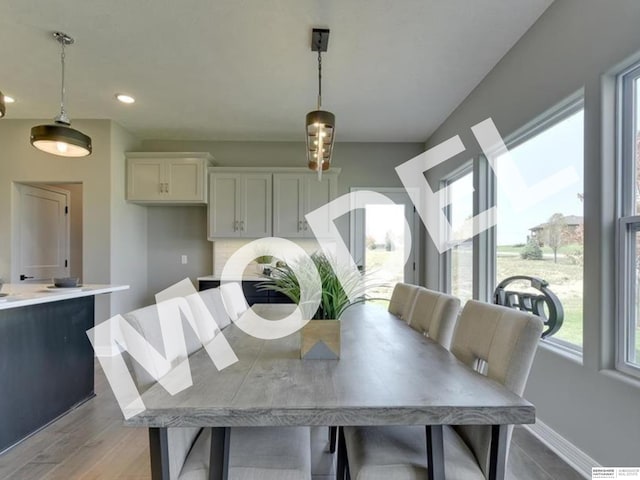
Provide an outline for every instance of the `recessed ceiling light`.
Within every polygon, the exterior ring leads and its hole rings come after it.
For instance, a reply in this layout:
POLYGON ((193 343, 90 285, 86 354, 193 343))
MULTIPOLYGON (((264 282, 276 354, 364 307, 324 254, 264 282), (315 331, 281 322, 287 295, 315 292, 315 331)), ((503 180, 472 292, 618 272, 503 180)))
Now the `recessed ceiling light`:
POLYGON ((10 103, 15 103, 15 99, 14 98, 7 95, 4 95, 4 99, 5 103, 9 104, 10 103))
POLYGON ((135 98, 129 95, 125 94, 116 94, 115 96, 117 100, 123 103, 127 104, 131 104, 135 102, 135 98))

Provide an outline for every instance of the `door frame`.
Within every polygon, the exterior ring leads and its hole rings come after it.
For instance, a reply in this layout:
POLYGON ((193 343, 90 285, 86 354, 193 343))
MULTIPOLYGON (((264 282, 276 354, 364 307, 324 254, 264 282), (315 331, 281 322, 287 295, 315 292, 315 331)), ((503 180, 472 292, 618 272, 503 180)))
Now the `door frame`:
MULTIPOLYGON (((420 219, 413 202, 408 192, 419 194, 418 189, 409 189, 402 187, 351 187, 350 192, 367 190, 382 194, 401 194, 407 196, 408 204, 413 207, 413 220, 409 222, 412 236, 411 241, 411 249, 414 256, 415 267, 413 270, 413 279, 404 279, 410 283, 418 284, 422 268, 420 260, 421 233, 420 224, 420 219)), ((350 251, 355 262, 359 267, 363 266, 364 254, 364 247, 358 247, 357 242, 358 234, 364 229, 364 215, 357 213, 360 209, 352 208, 350 212, 350 251), (360 253, 360 248, 362 253, 361 258, 355 256, 360 253)))
MULTIPOLYGON (((51 183, 41 182, 14 182, 12 184, 11 233, 11 243, 12 247, 11 254, 11 274, 10 272, 11 283, 19 283, 23 282, 19 278, 20 273, 22 249, 20 239, 20 219, 22 206, 21 203, 20 186, 26 186, 51 191, 65 196, 67 206, 70 210, 70 200, 71 192, 67 190, 54 186, 55 181, 51 183)), ((66 241, 65 250, 66 258, 70 260, 70 213, 65 216, 66 230, 66 241)), ((70 271, 70 265, 67 265, 67 271, 70 271)))

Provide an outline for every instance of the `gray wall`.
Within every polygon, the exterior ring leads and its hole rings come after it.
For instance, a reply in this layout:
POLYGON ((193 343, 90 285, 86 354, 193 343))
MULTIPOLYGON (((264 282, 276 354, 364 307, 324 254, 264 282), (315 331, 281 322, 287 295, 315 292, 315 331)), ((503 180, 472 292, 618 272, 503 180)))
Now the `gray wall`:
POLYGON ((197 287, 196 277, 212 274, 212 244, 207 239, 207 206, 175 206, 171 207, 151 206, 148 209, 148 247, 147 251, 148 267, 148 303, 154 302, 154 294, 185 278, 190 278, 197 287), (188 262, 185 266, 181 262, 181 255, 187 255, 188 262))
MULTIPOLYGON (((640 445, 639 381, 612 374, 615 301, 613 286, 614 195, 613 96, 611 69, 640 51, 640 3, 636 0, 557 0, 427 142, 430 147, 458 133, 468 149, 460 161, 480 153, 469 127, 491 116, 502 135, 507 136, 568 96, 584 87, 585 103, 585 210, 584 353, 583 362, 568 358, 546 347, 540 347, 529 381, 525 396, 535 404, 541 420, 603 465, 637 465, 640 445)), ((427 265, 436 263, 432 257, 427 259, 427 265)), ((447 166, 454 168, 456 161, 447 166)))
MULTIPOLYGON (((148 216, 149 288, 152 294, 176 281, 188 276, 193 280, 199 276, 211 274, 212 262, 212 245, 206 239, 206 208, 196 207, 150 207, 148 216), (189 254, 189 264, 180 266, 180 254, 189 254)), ((351 187, 397 187, 402 185, 393 168, 424 151, 424 145, 417 143, 337 143, 335 149, 332 165, 342 169, 338 182, 339 194, 347 193, 351 187)), ((191 151, 210 152, 214 158, 216 166, 270 167, 302 167, 306 165, 304 142, 221 142, 146 140, 140 146, 140 151, 191 151)), ((337 225, 347 238, 348 225, 343 221, 337 225)))
POLYGON ((129 290, 110 295, 112 314, 127 312, 140 307, 146 304, 148 286, 147 265, 147 209, 142 206, 126 202, 125 198, 126 182, 126 163, 125 152, 137 148, 138 140, 117 124, 112 122, 110 131, 111 135, 111 161, 110 228, 111 244, 110 253, 111 283, 131 285, 129 290))

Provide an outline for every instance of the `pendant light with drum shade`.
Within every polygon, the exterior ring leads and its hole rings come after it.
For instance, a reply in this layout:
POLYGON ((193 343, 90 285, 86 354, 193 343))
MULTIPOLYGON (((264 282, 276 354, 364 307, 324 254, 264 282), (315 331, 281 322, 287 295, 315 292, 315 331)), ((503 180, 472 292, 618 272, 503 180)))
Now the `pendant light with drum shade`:
POLYGON ((38 149, 47 153, 67 157, 83 157, 91 154, 92 150, 91 138, 81 132, 70 127, 71 123, 64 108, 65 88, 65 46, 70 45, 74 43, 74 39, 65 33, 59 32, 54 32, 53 35, 61 46, 61 61, 62 71, 61 94, 61 108, 60 113, 54 120, 54 124, 34 126, 31 130, 31 135, 30 140, 32 145, 38 149))
POLYGON ((313 28, 312 35, 311 50, 318 53, 318 89, 317 110, 309 112, 306 116, 306 134, 307 160, 309 169, 318 172, 318 180, 321 180, 322 172, 329 169, 331 164, 331 158, 333 151, 335 132, 335 114, 321 109, 321 99, 322 95, 321 82, 322 61, 321 57, 321 53, 327 51, 328 46, 329 30, 325 29, 313 28))

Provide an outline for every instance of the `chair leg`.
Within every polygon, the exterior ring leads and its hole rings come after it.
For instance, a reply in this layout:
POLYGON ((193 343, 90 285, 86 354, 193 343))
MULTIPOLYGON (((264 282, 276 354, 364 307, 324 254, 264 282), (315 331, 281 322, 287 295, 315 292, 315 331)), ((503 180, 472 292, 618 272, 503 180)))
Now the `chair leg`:
POLYGON ((342 427, 337 427, 337 449, 338 453, 337 457, 336 480, 344 480, 349 478, 348 467, 348 460, 345 439, 343 429, 342 427))
POLYGON ((338 427, 334 426, 330 426, 329 429, 329 452, 333 454, 334 453, 336 452, 336 447, 338 431, 338 427))

